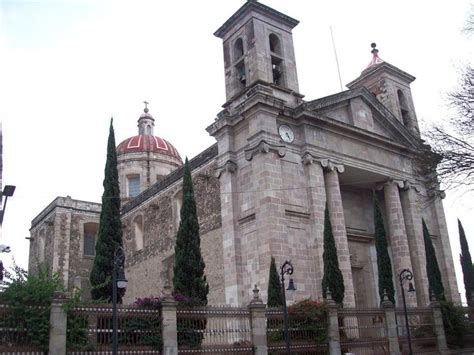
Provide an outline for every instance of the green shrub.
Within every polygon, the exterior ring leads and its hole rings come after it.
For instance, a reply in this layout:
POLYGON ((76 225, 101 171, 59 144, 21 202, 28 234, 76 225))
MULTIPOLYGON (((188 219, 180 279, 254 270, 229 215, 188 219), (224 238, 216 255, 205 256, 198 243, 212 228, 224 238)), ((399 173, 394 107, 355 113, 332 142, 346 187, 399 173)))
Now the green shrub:
POLYGON ((16 329, 23 331, 27 339, 26 341, 44 351, 48 351, 49 343, 49 335, 51 303, 55 291, 63 290, 62 282, 57 274, 49 276, 46 267, 40 266, 37 275, 28 274, 27 271, 15 265, 8 274, 7 278, 4 282, 7 287, 0 294, 0 303, 9 306, 10 311, 0 321, 0 327, 10 327, 14 325, 16 329))
POLYGON ((451 346, 452 345, 457 345, 463 347, 465 338, 468 332, 468 323, 463 308, 449 301, 440 301, 443 318, 443 322, 446 335, 451 346))
POLYGON ((76 292, 72 298, 65 304, 64 309, 67 314, 67 332, 66 345, 68 350, 85 351, 94 350, 93 345, 89 343, 88 332, 88 328, 89 326, 87 316, 75 315, 72 311, 73 309, 81 304, 80 297, 80 292, 76 292))

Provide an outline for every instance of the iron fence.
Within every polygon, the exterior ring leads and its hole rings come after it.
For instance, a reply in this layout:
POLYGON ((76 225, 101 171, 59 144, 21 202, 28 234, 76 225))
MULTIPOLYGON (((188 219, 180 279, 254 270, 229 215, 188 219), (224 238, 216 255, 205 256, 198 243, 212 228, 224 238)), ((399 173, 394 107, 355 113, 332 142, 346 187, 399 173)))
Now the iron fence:
POLYGON ((252 354, 253 350, 250 321, 250 311, 246 308, 232 307, 228 306, 220 307, 215 307, 208 306, 204 307, 177 307, 177 327, 178 349, 179 353, 187 354, 194 353, 211 353, 215 354, 224 353, 252 354))
MULTIPOLYGON (((310 318, 305 314, 300 312, 288 312, 288 333, 290 341, 290 346, 292 354, 328 354, 327 337, 327 315, 325 314, 320 319, 310 318)), ((282 308, 268 308, 266 312, 267 324, 267 337, 268 351, 273 354, 286 353, 286 346, 284 334, 284 314, 282 308)))
MULTIPOLYGON (((108 305, 103 305, 99 306, 90 306, 76 307, 71 310, 68 315, 68 354, 77 354, 89 351, 103 351, 110 350, 112 345, 112 335, 113 331, 112 322, 112 307, 108 305)), ((161 312, 157 309, 145 309, 134 306, 123 306, 119 305, 117 308, 118 326, 117 331, 119 351, 127 354, 136 353, 145 353, 150 354, 159 352, 162 346, 161 319, 161 312)))
MULTIPOLYGON (((413 352, 436 353, 437 349, 437 340, 435 330, 435 326, 432 309, 428 307, 418 307, 416 308, 408 308, 407 311, 411 342, 412 346, 413 352)), ((408 350, 408 341, 405 316, 403 309, 397 309, 395 310, 400 346, 403 352, 408 350)))
POLYGON ((384 310, 379 308, 361 309, 343 308, 338 311, 338 317, 339 329, 342 353, 349 353, 361 355, 378 354, 389 354, 389 345, 386 330, 386 320, 384 310))
POLYGON ((49 327, 50 308, 38 306, 26 306, 22 305, 21 315, 19 315, 15 308, 7 305, 0 304, 0 353, 5 354, 22 353, 31 355, 36 354, 43 354, 45 349, 47 349, 47 341, 49 334, 49 327), (46 318, 46 329, 42 329, 39 323, 44 321, 46 318), (25 314, 32 315, 26 319, 25 314), (32 322, 37 323, 32 328, 32 322))

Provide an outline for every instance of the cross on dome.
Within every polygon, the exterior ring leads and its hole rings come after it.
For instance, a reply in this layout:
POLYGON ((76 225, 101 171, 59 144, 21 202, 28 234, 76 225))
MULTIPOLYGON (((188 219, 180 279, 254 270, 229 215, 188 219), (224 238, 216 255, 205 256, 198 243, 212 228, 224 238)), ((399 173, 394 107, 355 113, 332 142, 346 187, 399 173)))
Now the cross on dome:
POLYGON ((147 113, 149 112, 149 110, 147 106, 149 103, 150 102, 144 101, 143 102, 145 105, 144 112, 147 113))

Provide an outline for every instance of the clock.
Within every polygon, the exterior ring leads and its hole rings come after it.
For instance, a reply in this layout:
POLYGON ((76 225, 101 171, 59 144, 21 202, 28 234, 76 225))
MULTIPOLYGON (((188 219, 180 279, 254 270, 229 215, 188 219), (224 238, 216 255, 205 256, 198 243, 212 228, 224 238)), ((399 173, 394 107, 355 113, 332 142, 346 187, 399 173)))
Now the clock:
POLYGON ((294 139, 294 133, 292 129, 287 125, 283 125, 285 124, 281 125, 280 125, 278 129, 278 132, 280 136, 283 141, 288 143, 292 143, 294 139))

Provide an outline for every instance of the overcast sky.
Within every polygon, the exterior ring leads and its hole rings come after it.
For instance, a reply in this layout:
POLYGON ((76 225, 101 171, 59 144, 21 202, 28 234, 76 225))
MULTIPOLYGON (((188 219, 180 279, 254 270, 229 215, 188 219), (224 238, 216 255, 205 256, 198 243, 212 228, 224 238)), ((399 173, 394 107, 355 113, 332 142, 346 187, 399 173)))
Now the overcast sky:
MULTIPOLYGON (((0 119, 3 125, 4 161, 3 183, 16 185, 17 189, 6 210, 1 243, 10 245, 13 251, 0 257, 9 266, 13 256, 19 265, 27 267, 29 243, 27 239, 31 220, 57 196, 100 202, 109 120, 113 116, 117 144, 128 137, 137 134, 137 120, 143 109, 143 100, 149 101, 150 112, 156 120, 155 134, 172 142, 183 156, 193 157, 214 142, 204 129, 213 122, 225 101, 222 44, 213 34, 244 2, 243 0, 162 1, 0 0, 0 119)), ((355 79, 371 60, 370 43, 376 42, 382 59, 417 77, 412 88, 418 118, 422 126, 437 121, 445 121, 449 118, 444 93, 456 86, 459 68, 473 60, 473 38, 461 33, 471 4, 469 0, 446 1, 410 0, 389 1, 349 0, 315 1, 301 0, 267 0, 261 2, 301 21, 293 33, 301 94, 309 101, 340 91, 339 82, 330 30, 332 25, 343 84, 355 79)), ((456 218, 461 218, 474 254, 474 203, 471 195, 449 193, 444 201, 459 284, 462 288, 456 218)))

